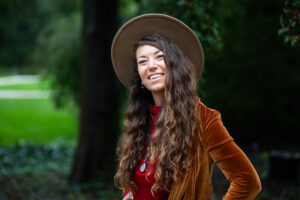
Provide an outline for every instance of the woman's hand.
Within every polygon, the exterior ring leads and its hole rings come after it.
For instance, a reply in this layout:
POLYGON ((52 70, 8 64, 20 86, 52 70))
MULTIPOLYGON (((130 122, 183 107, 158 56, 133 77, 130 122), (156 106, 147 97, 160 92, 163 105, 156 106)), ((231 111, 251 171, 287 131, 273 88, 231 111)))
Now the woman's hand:
POLYGON ((123 197, 123 200, 133 200, 133 196, 131 191, 130 191, 125 195, 127 196, 123 197))

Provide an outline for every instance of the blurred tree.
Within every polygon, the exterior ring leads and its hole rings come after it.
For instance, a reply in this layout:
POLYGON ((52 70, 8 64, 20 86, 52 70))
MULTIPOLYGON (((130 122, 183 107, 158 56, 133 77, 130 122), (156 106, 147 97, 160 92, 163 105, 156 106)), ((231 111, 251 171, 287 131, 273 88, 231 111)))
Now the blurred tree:
POLYGON ((82 36, 82 53, 81 76, 81 106, 80 129, 80 134, 77 148, 72 170, 69 180, 71 184, 83 182, 103 176, 112 180, 115 170, 115 149, 119 131, 118 121, 119 111, 118 100, 119 102, 119 94, 116 76, 111 65, 110 54, 110 49, 112 40, 117 28, 118 22, 117 11, 118 5, 118 1, 114 0, 109 3, 104 4, 103 2, 95 0, 84 0, 82 3, 83 19, 82 36))
POLYGON ((44 77, 51 78, 53 91, 52 96, 58 108, 59 107, 63 106, 67 99, 74 99, 77 104, 79 104, 80 98, 80 37, 81 23, 80 0, 73 0, 59 1, 57 0, 49 2, 50 1, 39 1, 39 8, 47 17, 47 21, 41 29, 37 36, 37 45, 31 57, 34 63, 43 73, 44 77))
POLYGON ((80 40, 81 18, 81 13, 75 10, 72 14, 64 16, 58 17, 54 20, 50 20, 47 25, 40 32, 37 37, 38 44, 32 56, 35 64, 40 70, 45 79, 50 77, 53 91, 52 95, 57 107, 61 107, 66 103, 69 98, 74 99, 77 104, 79 104, 80 98, 80 40))
POLYGON ((44 0, 30 0, 26 1, 14 0, 2 0, 0 3, 0 66, 9 67, 13 66, 16 67, 26 67, 32 64, 31 61, 31 55, 37 44, 36 38, 40 31, 48 27, 48 23, 65 15, 71 14, 78 5, 79 0, 63 0, 65 1, 55 0, 50 1, 44 0))

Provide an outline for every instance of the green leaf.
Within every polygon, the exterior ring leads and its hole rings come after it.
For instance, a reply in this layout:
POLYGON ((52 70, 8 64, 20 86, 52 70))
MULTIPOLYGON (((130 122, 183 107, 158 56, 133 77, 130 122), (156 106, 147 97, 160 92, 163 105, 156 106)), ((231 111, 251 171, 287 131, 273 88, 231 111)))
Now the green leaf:
POLYGON ((290 25, 291 27, 295 27, 296 23, 296 21, 292 20, 294 21, 291 21, 290 25))
POLYGON ((286 28, 281 28, 278 30, 278 34, 281 35, 286 32, 285 29, 286 28))
POLYGON ((289 37, 288 35, 284 37, 284 43, 287 44, 290 40, 290 35, 289 37))
POLYGON ((181 0, 177 2, 177 5, 181 6, 185 4, 183 3, 186 3, 186 0, 181 0))
POLYGON ((295 45, 297 42, 296 37, 292 37, 290 44, 291 42, 291 46, 295 46, 295 45))

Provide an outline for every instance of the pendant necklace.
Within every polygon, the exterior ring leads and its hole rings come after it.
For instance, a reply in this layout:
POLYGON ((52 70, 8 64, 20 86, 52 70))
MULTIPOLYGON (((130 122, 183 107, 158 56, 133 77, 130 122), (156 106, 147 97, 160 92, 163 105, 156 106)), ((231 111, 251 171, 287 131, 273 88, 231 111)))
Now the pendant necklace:
POLYGON ((148 160, 150 156, 150 152, 149 154, 148 149, 150 147, 147 147, 147 151, 145 156, 145 160, 144 161, 140 167, 140 172, 143 173, 145 172, 147 167, 147 163, 146 163, 148 160))
MULTIPOLYGON (((145 157, 144 155, 145 159, 144 161, 141 165, 140 168, 140 172, 143 173, 146 171, 147 165, 147 161, 149 160, 150 156, 150 142, 149 145, 147 145, 150 140, 151 129, 150 126, 151 126, 150 123, 149 123, 147 135, 146 147, 145 149, 146 153, 145 151, 145 157)), ((151 118, 154 125, 155 125, 152 115, 151 114, 151 118)))

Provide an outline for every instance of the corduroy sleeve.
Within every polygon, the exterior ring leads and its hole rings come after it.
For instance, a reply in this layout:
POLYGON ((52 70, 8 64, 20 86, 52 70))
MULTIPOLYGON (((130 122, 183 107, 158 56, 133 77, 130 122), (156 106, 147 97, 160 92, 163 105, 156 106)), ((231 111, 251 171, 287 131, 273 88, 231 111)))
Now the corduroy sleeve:
POLYGON ((254 199, 261 190, 261 185, 260 180, 257 173, 255 169, 245 154, 236 144, 233 140, 224 126, 222 122, 220 113, 216 110, 212 110, 206 124, 205 128, 205 132, 204 145, 209 154, 211 158, 218 166, 230 182, 230 186, 226 194, 223 198, 223 200, 230 200, 234 199, 245 200, 250 200, 254 199))

